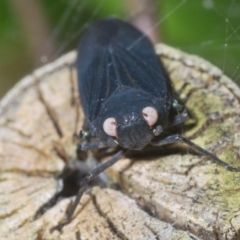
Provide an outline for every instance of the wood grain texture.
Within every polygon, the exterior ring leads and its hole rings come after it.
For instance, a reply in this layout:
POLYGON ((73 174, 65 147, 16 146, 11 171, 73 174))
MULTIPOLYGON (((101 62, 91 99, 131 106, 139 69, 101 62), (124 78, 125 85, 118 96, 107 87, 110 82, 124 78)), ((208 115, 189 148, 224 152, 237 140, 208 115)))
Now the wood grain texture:
MULTIPOLYGON (((109 178, 120 185, 121 191, 108 188, 94 187, 90 193, 84 195, 71 223, 65 227, 62 234, 56 232, 50 234, 49 229, 64 219, 65 214, 73 198, 65 198, 43 214, 40 218, 34 221, 32 219, 38 209, 51 198, 62 186, 62 182, 56 179, 66 165, 76 161, 76 145, 73 140, 74 133, 78 133, 83 123, 83 115, 78 97, 74 64, 76 53, 72 52, 26 77, 10 91, 0 103, 0 239, 222 239, 240 239, 240 193, 239 189, 240 173, 232 173, 191 151, 186 146, 179 144, 159 149, 149 150, 148 153, 124 159, 107 171, 109 178)), ((239 165, 240 143, 240 118, 239 107, 240 89, 218 69, 203 59, 182 52, 162 44, 156 45, 156 51, 163 61, 176 89, 195 119, 195 126, 190 119, 183 127, 184 135, 230 164, 235 166, 239 165)))

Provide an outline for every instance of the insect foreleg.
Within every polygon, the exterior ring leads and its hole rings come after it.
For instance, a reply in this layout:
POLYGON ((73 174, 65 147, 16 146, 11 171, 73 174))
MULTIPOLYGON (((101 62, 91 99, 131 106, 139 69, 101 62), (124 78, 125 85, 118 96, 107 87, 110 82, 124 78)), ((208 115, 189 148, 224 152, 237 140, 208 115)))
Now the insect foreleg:
POLYGON ((126 154, 127 150, 121 150, 112 157, 111 159, 104 163, 98 166, 88 173, 87 176, 84 177, 80 184, 80 187, 76 197, 68 213, 67 214, 66 221, 57 225, 50 229, 50 231, 51 233, 56 230, 61 232, 62 228, 66 225, 70 223, 73 215, 83 194, 85 191, 89 182, 96 177, 102 172, 114 164, 118 161, 126 154))
POLYGON ((79 145, 78 148, 83 151, 98 149, 103 148, 109 147, 105 145, 101 142, 99 141, 97 142, 84 142, 79 145))

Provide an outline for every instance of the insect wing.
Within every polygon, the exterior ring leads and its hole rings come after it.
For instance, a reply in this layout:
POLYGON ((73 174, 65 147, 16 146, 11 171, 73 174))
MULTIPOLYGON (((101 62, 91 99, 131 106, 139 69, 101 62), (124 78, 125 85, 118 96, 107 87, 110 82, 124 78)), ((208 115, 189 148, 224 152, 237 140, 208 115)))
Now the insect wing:
POLYGON ((167 100, 172 91, 169 91, 170 85, 162 66, 155 53, 151 43, 142 33, 129 24, 116 19, 109 18, 104 20, 97 21, 90 26, 79 47, 79 53, 77 63, 80 95, 83 107, 88 123, 91 123, 97 116, 104 102, 116 91, 124 87, 139 89, 148 93, 155 97, 167 100))

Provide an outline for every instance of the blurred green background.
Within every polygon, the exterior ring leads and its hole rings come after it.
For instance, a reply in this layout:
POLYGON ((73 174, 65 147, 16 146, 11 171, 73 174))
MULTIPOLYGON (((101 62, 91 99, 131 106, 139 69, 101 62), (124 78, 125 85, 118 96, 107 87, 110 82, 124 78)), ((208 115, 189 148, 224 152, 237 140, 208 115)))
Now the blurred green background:
POLYGON ((240 84, 240 0, 234 0, 154 0, 50 0, 0 0, 0 98, 19 80, 24 76, 30 73, 36 68, 53 60, 69 50, 75 49, 82 33, 89 23, 95 19, 113 15, 126 20, 138 14, 137 6, 139 2, 146 1, 155 11, 155 22, 157 26, 161 41, 168 44, 179 48, 190 53, 202 56, 212 62, 225 72, 232 79, 240 84))

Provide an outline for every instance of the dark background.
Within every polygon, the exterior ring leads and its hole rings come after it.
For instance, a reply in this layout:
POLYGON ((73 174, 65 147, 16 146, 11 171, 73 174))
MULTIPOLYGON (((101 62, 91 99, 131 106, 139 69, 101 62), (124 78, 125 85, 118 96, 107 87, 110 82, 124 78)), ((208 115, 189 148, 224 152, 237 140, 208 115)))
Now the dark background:
POLYGON ((53 60, 69 50, 75 49, 82 34, 89 23, 95 19, 110 16, 115 16, 127 20, 131 19, 143 13, 137 9, 139 2, 144 1, 153 11, 154 24, 158 26, 154 29, 158 34, 160 41, 179 48, 190 53, 202 56, 212 62, 225 72, 233 80, 240 84, 240 0, 142 0, 0 0, 0 98, 19 80, 24 76, 30 73, 36 68, 53 60))

